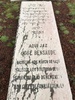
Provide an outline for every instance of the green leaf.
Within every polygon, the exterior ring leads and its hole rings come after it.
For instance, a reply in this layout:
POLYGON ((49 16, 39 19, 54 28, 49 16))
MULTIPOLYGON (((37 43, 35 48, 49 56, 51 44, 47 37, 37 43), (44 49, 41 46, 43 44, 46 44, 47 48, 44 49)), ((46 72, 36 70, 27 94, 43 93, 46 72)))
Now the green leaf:
POLYGON ((60 14, 60 11, 56 10, 55 12, 56 14, 60 14))
POLYGON ((66 28, 65 26, 61 26, 60 29, 61 30, 63 31, 67 29, 66 28))
POLYGON ((14 4, 12 7, 13 11, 18 11, 19 9, 19 8, 18 4, 14 4))
POLYGON ((71 10, 69 14, 70 15, 75 16, 75 9, 73 10, 71 10))
POLYGON ((12 44, 15 44, 15 40, 14 41, 13 39, 12 44))
POLYGON ((62 31, 65 33, 63 34, 69 34, 69 31, 67 30, 62 31))
POLYGON ((2 28, 4 27, 0 26, 0 32, 4 29, 2 28))
POLYGON ((71 44, 75 44, 75 40, 71 40, 69 41, 71 44))
POLYGON ((7 45, 8 47, 12 47, 15 46, 11 43, 8 43, 7 45))
POLYGON ((60 23, 59 26, 64 26, 64 24, 62 23, 60 23))
POLYGON ((15 16, 11 14, 13 13, 7 13, 6 16, 8 19, 13 19, 14 17, 15 16))
POLYGON ((7 42, 9 38, 8 36, 1 36, 0 39, 0 41, 5 42, 7 42))
POLYGON ((74 16, 75 16, 75 3, 68 3, 67 5, 69 9, 69 15, 74 16))
POLYGON ((74 18, 70 20, 70 23, 75 24, 75 19, 74 18))

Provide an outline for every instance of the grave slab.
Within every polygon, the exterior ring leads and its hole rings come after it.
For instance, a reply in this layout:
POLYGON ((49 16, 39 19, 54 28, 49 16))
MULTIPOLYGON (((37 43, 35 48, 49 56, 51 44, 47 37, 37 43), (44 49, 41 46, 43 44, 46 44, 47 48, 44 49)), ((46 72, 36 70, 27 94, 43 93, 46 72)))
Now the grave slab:
POLYGON ((34 2, 28 1, 23 1, 21 4, 21 8, 19 22, 16 39, 16 46, 15 48, 11 72, 9 86, 7 100, 73 100, 70 87, 65 64, 63 55, 60 41, 57 27, 56 23, 53 9, 51 1, 32 1, 34 2))

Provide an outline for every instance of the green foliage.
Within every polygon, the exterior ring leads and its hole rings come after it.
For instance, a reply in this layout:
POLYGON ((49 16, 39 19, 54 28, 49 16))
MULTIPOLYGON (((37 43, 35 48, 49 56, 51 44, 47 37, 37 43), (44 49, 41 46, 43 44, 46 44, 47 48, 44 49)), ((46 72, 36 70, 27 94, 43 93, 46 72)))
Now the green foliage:
POLYGON ((5 42, 7 42, 9 38, 10 37, 3 35, 5 36, 1 36, 0 39, 0 41, 5 42))
POLYGON ((7 46, 9 47, 13 47, 13 44, 12 43, 8 43, 7 46))
POLYGON ((14 17, 14 12, 18 12, 19 10, 19 4, 17 3, 6 3, 6 5, 4 5, 5 10, 4 13, 6 16, 6 18, 11 19, 15 18, 14 17))
POLYGON ((14 11, 17 11, 18 13, 19 9, 19 5, 15 3, 12 7, 13 12, 14 11))
POLYGON ((67 5, 69 9, 69 15, 74 16, 75 16, 75 3, 68 3, 67 5))
POLYGON ((60 11, 58 10, 55 11, 56 14, 60 14, 60 11))
POLYGON ((15 40, 14 41, 13 39, 12 44, 15 44, 15 40))
POLYGON ((15 43, 15 40, 12 41, 6 45, 9 47, 13 47, 15 43))
POLYGON ((62 25, 60 28, 60 30, 64 31, 65 29, 66 31, 66 27, 62 25))
POLYGON ((72 85, 75 85, 75 75, 69 75, 69 77, 70 81, 74 84, 72 85))
POLYGON ((68 4, 69 11, 69 15, 73 16, 72 17, 70 21, 69 22, 74 25, 75 25, 75 3, 68 3, 67 6, 68 4))
POLYGON ((70 20, 70 24, 71 22, 74 26, 75 24, 75 19, 74 18, 70 20))
POLYGON ((60 30, 63 31, 64 34, 69 34, 69 30, 65 27, 63 23, 60 23, 59 26, 60 26, 60 30))
POLYGON ((6 5, 4 5, 4 8, 7 10, 4 12, 8 13, 17 11, 16 12, 20 11, 19 10, 19 4, 15 3, 6 3, 6 5))
POLYGON ((6 16, 8 19, 13 19, 14 17, 15 16, 11 13, 7 13, 6 16))
POLYGON ((67 29, 62 32, 65 34, 69 34, 69 31, 67 29))
POLYGON ((61 2, 55 2, 56 5, 59 6, 61 5, 61 2))
POLYGON ((0 32, 4 29, 2 28, 4 27, 0 26, 0 32))
POLYGON ((71 40, 69 41, 71 44, 75 44, 75 40, 71 40))
POLYGON ((60 23, 59 26, 64 26, 64 24, 62 23, 60 23))

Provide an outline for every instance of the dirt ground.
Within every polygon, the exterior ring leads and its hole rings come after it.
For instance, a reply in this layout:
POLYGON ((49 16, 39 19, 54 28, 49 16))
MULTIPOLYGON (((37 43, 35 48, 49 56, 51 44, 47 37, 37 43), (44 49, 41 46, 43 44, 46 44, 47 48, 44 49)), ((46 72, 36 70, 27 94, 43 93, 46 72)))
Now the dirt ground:
MULTIPOLYGON (((60 11, 60 14, 55 14, 58 28, 59 32, 60 39, 62 47, 65 60, 67 70, 70 82, 70 84, 73 96, 73 100, 75 100, 75 82, 74 84, 75 78, 75 44, 72 44, 68 41, 71 39, 75 39, 75 33, 74 35, 75 30, 75 26, 73 26, 73 25, 69 23, 69 19, 71 19, 71 16, 67 16, 67 15, 69 11, 66 5, 66 2, 62 2, 61 6, 56 6, 55 2, 54 4, 53 2, 54 12, 56 9, 60 11), (63 22, 66 27, 67 27, 70 32, 71 33, 67 35, 63 34, 64 33, 60 30, 59 26, 59 22, 60 23, 63 22)), ((8 46, 7 47, 5 42, 4 44, 1 40, 0 43, 0 100, 6 100, 8 88, 10 74, 12 62, 12 60, 14 53, 14 48, 15 46, 12 47, 12 48, 8 46)), ((0 25, 5 26, 7 27, 5 28, 0 32, 0 37, 1 35, 5 35, 9 36, 10 40, 9 38, 9 42, 14 38, 15 40, 16 36, 16 33, 18 24, 18 20, 16 19, 11 19, 13 20, 7 19, 7 21, 5 22, 1 22, 0 25), (9 28, 6 26, 11 25, 12 27, 13 28, 9 28)), ((4 12, 4 8, 0 7, 0 14, 3 12, 4 12)), ((4 18, 5 20, 5 16, 1 15, 0 16, 0 18, 4 18)), ((14 12, 14 16, 16 17, 19 13, 15 14, 14 12)), ((67 91, 68 90, 64 91, 67 92, 67 91)))

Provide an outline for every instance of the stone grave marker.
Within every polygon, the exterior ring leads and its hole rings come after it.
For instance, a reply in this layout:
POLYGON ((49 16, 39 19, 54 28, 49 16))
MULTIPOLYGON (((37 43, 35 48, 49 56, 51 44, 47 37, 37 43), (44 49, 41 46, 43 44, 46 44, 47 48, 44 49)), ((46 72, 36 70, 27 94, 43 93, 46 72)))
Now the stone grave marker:
POLYGON ((67 74, 66 68, 64 60, 61 46, 59 37, 56 23, 53 9, 51 1, 32 1, 34 2, 28 1, 23 1, 21 4, 21 8, 19 22, 17 33, 16 42, 15 52, 14 56, 13 61, 10 78, 8 93, 7 100, 73 100, 67 74))

